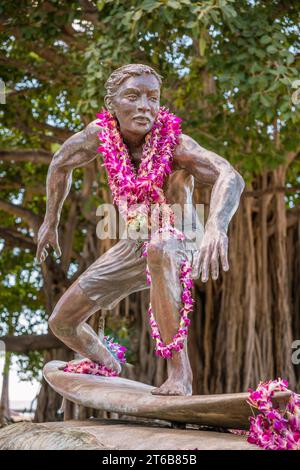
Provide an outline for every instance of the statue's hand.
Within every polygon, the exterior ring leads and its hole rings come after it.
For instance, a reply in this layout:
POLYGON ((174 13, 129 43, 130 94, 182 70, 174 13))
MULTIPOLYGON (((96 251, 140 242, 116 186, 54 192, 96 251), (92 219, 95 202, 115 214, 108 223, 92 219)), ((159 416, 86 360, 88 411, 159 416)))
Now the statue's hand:
POLYGON ((199 278, 202 272, 201 281, 206 282, 209 276, 209 272, 211 271, 212 279, 217 280, 219 273, 219 255, 221 260, 221 264, 224 271, 229 271, 228 256, 228 239, 227 234, 223 231, 213 227, 211 227, 206 229, 202 242, 200 250, 197 250, 194 254, 192 273, 192 278, 199 278))
POLYGON ((55 250, 57 256, 61 256, 61 251, 58 240, 58 232, 56 227, 50 226, 48 222, 44 221, 39 230, 38 235, 37 250, 36 257, 39 263, 44 261, 47 257, 48 253, 46 249, 50 246, 55 250))

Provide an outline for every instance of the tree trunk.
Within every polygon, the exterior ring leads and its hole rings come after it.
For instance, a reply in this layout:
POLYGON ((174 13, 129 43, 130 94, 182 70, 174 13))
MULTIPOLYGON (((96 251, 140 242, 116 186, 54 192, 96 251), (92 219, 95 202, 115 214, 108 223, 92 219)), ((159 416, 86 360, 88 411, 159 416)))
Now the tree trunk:
POLYGON ((11 417, 9 401, 9 375, 11 359, 11 353, 7 352, 6 351, 5 356, 4 365, 2 377, 2 386, 0 406, 0 427, 4 426, 11 421, 11 417))

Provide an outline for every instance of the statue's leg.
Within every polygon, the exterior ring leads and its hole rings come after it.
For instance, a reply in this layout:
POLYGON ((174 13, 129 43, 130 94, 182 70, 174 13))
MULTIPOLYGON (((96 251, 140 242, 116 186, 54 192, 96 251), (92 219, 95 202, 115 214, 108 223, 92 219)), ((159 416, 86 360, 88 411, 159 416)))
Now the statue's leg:
POLYGON ((101 363, 120 373, 120 365, 101 342, 94 330, 85 321, 93 314, 101 309, 111 309, 118 304, 120 300, 133 292, 147 288, 145 269, 145 258, 141 258, 139 253, 134 252, 135 245, 132 240, 122 240, 100 257, 72 284, 59 300, 49 320, 49 325, 54 334, 73 350, 95 362, 101 363))
POLYGON ((68 289, 58 301, 52 314, 49 320, 49 326, 54 334, 71 349, 85 357, 95 362, 104 364, 115 371, 120 372, 121 367, 101 342, 94 330, 85 322, 92 314, 99 310, 99 307, 95 301, 90 300, 81 288, 76 280, 68 289))
MULTIPOLYGON (((153 238, 148 247, 148 263, 151 279, 150 299, 154 316, 159 328, 162 340, 165 344, 171 342, 178 329, 180 318, 179 310, 182 306, 181 298, 182 290, 179 279, 180 265, 187 255, 189 262, 192 262, 191 252, 184 249, 184 242, 175 239, 161 240, 153 238)), ((192 384, 193 376, 188 356, 187 347, 187 341, 185 341, 185 348, 178 352, 173 350, 173 358, 167 359, 168 378, 164 384, 151 392, 152 394, 163 395, 192 395, 192 384)))

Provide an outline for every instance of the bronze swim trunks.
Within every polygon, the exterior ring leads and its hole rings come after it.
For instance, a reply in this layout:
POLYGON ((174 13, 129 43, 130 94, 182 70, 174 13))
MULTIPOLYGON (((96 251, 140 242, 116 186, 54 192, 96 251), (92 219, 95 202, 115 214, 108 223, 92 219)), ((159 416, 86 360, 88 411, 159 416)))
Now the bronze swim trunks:
MULTIPOLYGON (((109 310, 115 307, 119 302, 130 294, 139 291, 150 288, 146 281, 146 269, 147 257, 141 255, 142 244, 130 239, 124 239, 119 241, 112 247, 95 261, 84 273, 79 276, 78 281, 80 287, 90 299, 96 302, 100 308, 109 310)), ((193 251, 198 248, 195 243, 187 239, 180 242, 176 254, 176 258, 179 262, 187 257, 191 264, 193 261, 193 251)))

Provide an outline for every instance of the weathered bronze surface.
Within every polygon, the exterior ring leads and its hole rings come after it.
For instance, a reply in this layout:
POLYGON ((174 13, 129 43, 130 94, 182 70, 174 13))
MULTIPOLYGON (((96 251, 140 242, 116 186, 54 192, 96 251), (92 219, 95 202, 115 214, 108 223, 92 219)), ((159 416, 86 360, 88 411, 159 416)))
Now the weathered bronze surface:
MULTIPOLYGON (((211 395, 193 395, 189 397, 175 396, 154 396, 150 391, 154 389, 149 385, 119 377, 103 377, 72 373, 66 373, 59 369, 64 363, 60 361, 50 361, 44 368, 44 377, 53 388, 67 399, 80 405, 131 416, 157 419, 169 421, 217 427, 244 429, 249 429, 249 418, 252 414, 249 404, 247 403, 248 393, 221 394, 211 395)), ((273 402, 281 406, 286 405, 290 392, 276 392, 273 402)))
MULTIPOLYGON (((224 158, 202 147, 189 136, 182 133, 175 151, 173 170, 165 185, 167 203, 191 204, 195 181, 213 185, 210 206, 210 210, 201 246, 192 246, 190 250, 180 241, 170 240, 151 240, 148 252, 148 262, 152 280, 150 297, 154 313, 164 342, 170 342, 177 330, 179 322, 180 288, 178 276, 179 261, 183 253, 188 251, 193 267, 193 278, 201 277, 203 282, 207 282, 210 272, 213 279, 217 279, 220 267, 225 271, 229 269, 227 253, 228 247, 227 231, 230 220, 237 209, 244 184, 243 178, 224 158)), ((101 307, 108 309, 131 292, 145 288, 145 261, 141 261, 131 241, 120 242, 97 260, 60 298, 49 320, 50 329, 69 347, 83 356, 120 372, 120 366, 103 345, 94 331, 84 322, 101 307)), ((160 106, 160 77, 151 69, 139 64, 131 64, 115 71, 106 83, 107 93, 105 100, 106 106, 117 118, 124 141, 127 145, 133 162, 138 166, 142 156, 142 150, 146 135, 151 129, 160 106)), ((37 259, 43 263, 47 255, 47 247, 52 246, 60 256, 57 230, 63 203, 70 189, 73 169, 85 165, 97 157, 99 127, 94 120, 85 129, 68 139, 54 156, 47 175, 47 208, 45 218, 38 235, 37 259)), ((193 378, 186 347, 182 351, 175 353, 172 359, 168 360, 168 380, 161 386, 150 393, 161 395, 191 395, 193 378)))

